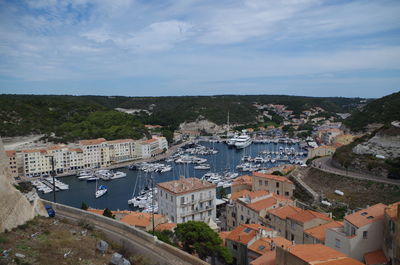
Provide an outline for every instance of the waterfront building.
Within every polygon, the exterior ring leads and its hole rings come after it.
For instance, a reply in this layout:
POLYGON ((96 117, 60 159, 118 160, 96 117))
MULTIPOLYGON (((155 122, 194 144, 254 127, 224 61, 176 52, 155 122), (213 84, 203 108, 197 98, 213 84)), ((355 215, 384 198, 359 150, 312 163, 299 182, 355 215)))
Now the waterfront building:
POLYGON ((107 141, 107 143, 109 150, 111 163, 118 163, 133 160, 134 158, 134 151, 135 147, 134 140, 132 139, 119 139, 117 140, 107 141))
POLYGON ((109 166, 111 164, 109 148, 105 139, 103 138, 96 139, 88 140, 83 140, 79 141, 79 145, 83 152, 83 158, 85 168, 96 168, 109 166))
POLYGON ((248 247, 261 238, 272 237, 276 237, 276 232, 271 229, 266 227, 259 224, 242 224, 236 228, 227 235, 225 239, 226 247, 229 249, 233 256, 234 260, 233 264, 240 264, 247 265, 249 260, 248 255, 248 247))
POLYGON ((385 204, 380 203, 367 208, 366 208, 344 217, 343 225, 335 228, 327 228, 326 233, 325 245, 326 245, 351 257, 360 261, 364 261, 364 255, 370 252, 382 249, 384 213, 386 206, 385 204))
POLYGON ((351 258, 340 252, 330 248, 321 244, 302 244, 298 245, 295 245, 284 248, 277 246, 276 251, 276 259, 274 264, 279 265, 312 265, 316 264, 321 265, 362 265, 364 264, 352 258, 351 258))
POLYGON ((54 160, 54 169, 56 173, 65 173, 85 168, 84 165, 83 153, 82 149, 78 148, 72 148, 65 145, 56 145, 54 146, 48 147, 46 151, 48 156, 52 156, 54 160))
POLYGON ((8 151, 6 151, 6 155, 8 158, 9 176, 12 178, 14 178, 18 176, 17 159, 16 151, 12 150, 8 151))
POLYGON ((143 141, 139 141, 135 142, 134 149, 134 156, 139 159, 142 158, 149 158, 149 157, 157 155, 167 150, 168 150, 168 143, 165 137, 153 137, 153 138, 143 141))
POLYGON ((159 209, 159 213, 168 217, 171 222, 179 223, 183 223, 190 220, 208 222, 210 218, 215 222, 216 214, 216 185, 205 181, 202 181, 196 178, 183 178, 178 180, 160 183, 157 184, 158 191, 157 196, 159 209))
POLYGON ((50 157, 48 157, 47 151, 44 149, 30 149, 28 150, 24 150, 20 153, 22 153, 21 159, 22 157, 23 163, 23 173, 24 175, 29 177, 40 176, 46 174, 50 174, 52 169, 51 161, 50 157))
POLYGON ((294 183, 287 178, 288 177, 272 175, 258 172, 253 172, 253 176, 252 189, 253 191, 262 190, 266 190, 272 193, 283 196, 287 198, 292 198, 295 187, 294 183))

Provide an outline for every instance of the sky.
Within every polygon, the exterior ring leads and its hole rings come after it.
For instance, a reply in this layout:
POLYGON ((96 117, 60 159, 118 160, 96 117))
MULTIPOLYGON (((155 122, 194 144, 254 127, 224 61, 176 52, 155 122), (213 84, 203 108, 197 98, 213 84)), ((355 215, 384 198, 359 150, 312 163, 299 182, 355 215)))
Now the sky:
POLYGON ((379 97, 400 91, 400 0, 326 0, 150 0, 0 0, 0 94, 61 94, 86 95, 163 96, 238 94, 277 94, 315 96, 379 97))

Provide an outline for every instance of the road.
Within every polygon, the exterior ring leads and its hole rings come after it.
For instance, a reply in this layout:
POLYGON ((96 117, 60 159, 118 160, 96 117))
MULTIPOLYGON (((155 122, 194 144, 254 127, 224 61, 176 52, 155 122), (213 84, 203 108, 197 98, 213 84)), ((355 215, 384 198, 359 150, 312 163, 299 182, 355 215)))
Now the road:
MULTIPOLYGON (((159 247, 131 233, 127 233, 127 231, 117 227, 101 222, 89 219, 92 224, 98 229, 112 236, 112 238, 118 238, 120 242, 125 242, 129 244, 135 248, 141 250, 140 252, 145 253, 151 253, 151 257, 150 260, 158 262, 162 261, 162 263, 158 263, 156 264, 171 265, 189 265, 194 263, 192 262, 188 262, 159 247)), ((57 214, 57 218, 66 218, 78 222, 83 219, 79 214, 73 214, 69 212, 63 211, 57 208, 56 210, 57 214)), ((209 264, 200 260, 196 261, 198 265, 209 264)))
POLYGON ((373 175, 369 175, 361 173, 349 171, 342 169, 336 167, 332 165, 332 162, 331 157, 324 157, 316 159, 312 162, 311 166, 315 168, 325 172, 352 178, 356 179, 365 180, 369 180, 382 183, 396 185, 400 185, 400 180, 389 179, 385 179, 377 177, 373 175))

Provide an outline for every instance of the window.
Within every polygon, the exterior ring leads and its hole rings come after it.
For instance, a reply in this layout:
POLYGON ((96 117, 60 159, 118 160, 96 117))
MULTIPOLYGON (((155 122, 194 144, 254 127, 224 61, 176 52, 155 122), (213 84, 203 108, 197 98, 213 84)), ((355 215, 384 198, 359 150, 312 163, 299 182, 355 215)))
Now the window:
POLYGON ((276 182, 276 187, 279 188, 279 182, 276 182))
POLYGON ((185 222, 185 217, 182 217, 182 222, 185 222))
POLYGON ((335 239, 335 246, 336 248, 340 248, 341 247, 341 243, 340 239, 335 239))
POLYGON ((173 198, 174 197, 170 196, 171 202, 173 202, 173 198))
POLYGON ((267 186, 268 186, 268 181, 264 181, 264 185, 267 186))
POLYGON ((285 192, 285 196, 289 196, 289 192, 285 192))
POLYGON ((259 184, 261 187, 262 184, 262 180, 259 180, 259 184))
POLYGON ((212 212, 210 209, 208 212, 208 216, 211 216, 212 212))
POLYGON ((367 239, 368 235, 368 231, 363 231, 363 239, 367 239))
POLYGON ((237 250, 237 246, 238 245, 234 244, 232 245, 234 250, 237 250))
POLYGON ((241 217, 242 222, 244 219, 242 214, 241 217))
POLYGON ((181 197, 181 204, 184 204, 185 200, 185 197, 181 197))
POLYGON ((194 194, 192 194, 191 199, 192 197, 192 201, 194 201, 194 194))
POLYGON ((296 230, 295 223, 296 222, 291 221, 291 228, 294 232, 296 230))

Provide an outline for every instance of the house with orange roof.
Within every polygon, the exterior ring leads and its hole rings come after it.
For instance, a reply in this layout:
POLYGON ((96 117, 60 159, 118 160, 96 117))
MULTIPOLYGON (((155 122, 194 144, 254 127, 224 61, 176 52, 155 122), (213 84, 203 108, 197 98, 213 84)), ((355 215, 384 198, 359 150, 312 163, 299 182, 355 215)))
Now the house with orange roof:
POLYGON ((163 224, 158 224, 155 228, 156 231, 161 231, 165 230, 174 231, 177 225, 176 223, 161 223, 163 224))
POLYGON ((12 150, 8 150, 10 151, 5 151, 8 159, 8 166, 9 176, 14 179, 14 178, 18 176, 17 159, 16 151, 12 150))
POLYGON ((41 176, 41 175, 50 174, 52 170, 51 160, 48 156, 47 150, 45 149, 30 149, 28 150, 22 150, 21 153, 22 166, 23 170, 23 175, 30 177, 41 176))
POLYGON ((279 208, 269 210, 266 215, 266 222, 267 226, 277 231, 279 236, 285 237, 286 235, 286 218, 289 216, 293 215, 302 211, 303 210, 299 208, 291 205, 285 205, 287 206, 277 207, 279 208))
POLYGON ((111 165, 110 158, 109 148, 107 144, 106 139, 102 138, 97 138, 99 139, 83 140, 79 141, 79 148, 81 148, 83 152, 83 160, 84 168, 92 168, 105 167, 111 165))
POLYGON ((215 223, 216 215, 216 185, 196 178, 183 178, 181 179, 167 182, 157 183, 158 192, 159 212, 163 215, 167 216, 171 222, 179 223, 183 223, 190 220, 207 222, 208 224, 210 217, 215 223))
POLYGON ((292 243, 286 239, 282 237, 276 236, 278 237, 262 237, 255 241, 255 242, 248 246, 248 251, 247 255, 248 259, 248 264, 253 264, 253 261, 256 261, 255 264, 261 260, 257 261, 255 260, 264 255, 267 256, 263 258, 263 260, 267 257, 273 260, 275 260, 276 250, 276 246, 283 247, 281 248, 286 248, 292 245, 292 243))
MULTIPOLYGON (((387 265, 389 261, 382 250, 378 250, 376 251, 370 252, 365 254, 364 257, 364 263, 367 265, 387 265)), ((395 262, 394 264, 399 264, 395 262)))
POLYGON ((325 237, 326 229, 331 228, 341 227, 343 224, 342 222, 334 221, 316 226, 309 229, 304 230, 304 234, 303 243, 306 244, 325 244, 325 237))
POLYGON ((107 141, 108 149, 109 147, 110 157, 111 163, 118 163, 133 160, 134 158, 134 148, 135 144, 133 139, 119 139, 117 140, 107 141))
POLYGON ((231 192, 232 194, 239 191, 244 190, 252 191, 252 176, 246 175, 243 176, 240 176, 235 179, 232 183, 231 188, 231 192))
POLYGON ((165 137, 159 137, 153 136, 152 138, 144 141, 136 141, 134 147, 134 154, 135 158, 148 158, 155 155, 160 154, 166 150, 168 150, 168 143, 165 137))
POLYGON ((293 245, 286 248, 282 248, 277 245, 276 252, 276 265, 362 265, 364 264, 340 252, 321 244, 301 244, 299 245, 293 245))
POLYGON ((286 219, 286 228, 285 237, 289 240, 293 241, 297 244, 303 244, 304 232, 305 230, 333 221, 332 219, 325 214, 310 210, 303 210, 299 212, 289 216, 286 219))
POLYGON ((386 207, 384 212, 383 231, 383 236, 384 238, 382 248, 387 258, 391 260, 395 264, 400 264, 400 205, 400 201, 395 203, 391 204, 386 207))
POLYGON ((290 198, 292 198, 295 187, 293 182, 286 177, 282 176, 278 176, 270 174, 267 174, 259 172, 253 172, 252 191, 262 190, 266 190, 272 193, 290 198))
POLYGON ((230 250, 234 258, 234 264, 248 264, 248 247, 261 238, 272 237, 276 237, 276 232, 271 229, 266 227, 259 224, 242 224, 234 229, 227 235, 225 239, 226 243, 226 247, 230 250))
POLYGON ((383 241, 383 233, 384 213, 387 206, 384 204, 380 203, 348 215, 344 217, 343 225, 335 228, 327 228, 326 233, 325 244, 330 247, 360 261, 364 261, 364 254, 381 249, 383 241))

